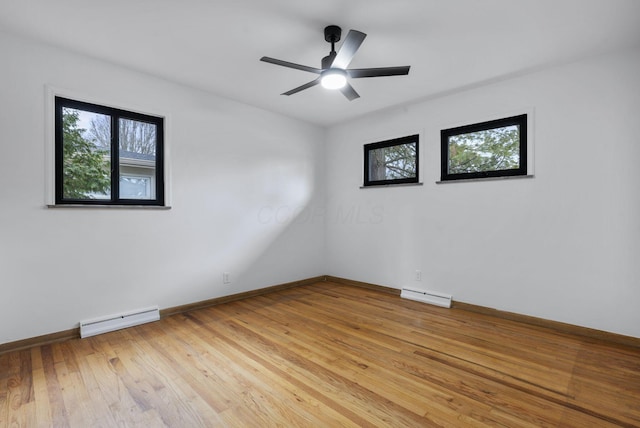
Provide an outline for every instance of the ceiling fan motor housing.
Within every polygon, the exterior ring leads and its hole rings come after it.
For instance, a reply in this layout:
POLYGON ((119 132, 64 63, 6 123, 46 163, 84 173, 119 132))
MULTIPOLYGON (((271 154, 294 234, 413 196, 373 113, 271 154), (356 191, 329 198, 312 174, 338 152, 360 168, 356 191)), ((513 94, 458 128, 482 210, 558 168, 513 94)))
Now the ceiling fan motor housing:
POLYGON ((320 68, 324 70, 331 67, 336 56, 336 51, 335 47, 336 43, 340 41, 340 37, 342 34, 342 29, 336 25, 330 25, 324 28, 324 38, 327 42, 331 43, 331 52, 326 56, 322 60, 322 64, 320 68))
POLYGON ((336 56, 335 43, 339 41, 341 37, 341 28, 335 25, 331 25, 324 28, 325 40, 331 44, 331 50, 330 54, 324 57, 321 62, 321 68, 325 70, 331 67, 331 65, 336 56))
POLYGON ((341 38, 341 29, 339 26, 332 25, 325 27, 324 31, 325 39, 325 40, 330 43, 334 43, 338 42, 341 38))

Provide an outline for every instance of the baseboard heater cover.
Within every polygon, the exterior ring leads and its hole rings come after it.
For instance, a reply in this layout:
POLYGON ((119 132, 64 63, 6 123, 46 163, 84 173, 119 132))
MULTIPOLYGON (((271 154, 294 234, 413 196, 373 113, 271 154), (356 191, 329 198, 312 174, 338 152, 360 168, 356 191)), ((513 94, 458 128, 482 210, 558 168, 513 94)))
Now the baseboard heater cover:
POLYGON ((84 338, 129 327, 160 320, 159 308, 156 306, 137 310, 84 321, 80 321, 80 337, 84 338))
POLYGON ((450 308, 452 301, 452 296, 442 293, 433 291, 425 290, 420 290, 407 288, 403 288, 401 292, 401 297, 404 298, 431 304, 443 307, 450 308))

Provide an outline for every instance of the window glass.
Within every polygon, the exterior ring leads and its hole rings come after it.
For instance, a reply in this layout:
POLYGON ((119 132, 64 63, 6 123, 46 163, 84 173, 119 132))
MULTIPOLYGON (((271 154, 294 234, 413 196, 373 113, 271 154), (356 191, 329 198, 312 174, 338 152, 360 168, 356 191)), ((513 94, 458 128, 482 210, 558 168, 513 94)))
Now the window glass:
POLYGON ((151 177, 138 177, 121 175, 120 180, 120 194, 121 198, 132 199, 152 199, 151 186, 151 177))
POLYGON ((391 180, 405 178, 412 178, 416 177, 416 142, 375 149, 369 151, 369 176, 372 181, 385 180, 391 180))
POLYGON ((105 145, 95 137, 91 130, 92 124, 97 121, 106 123, 106 127, 110 129, 110 117, 105 115, 72 108, 64 107, 62 113, 62 176, 63 197, 67 199, 85 200, 90 199, 104 199, 109 200, 111 196, 111 152, 109 144, 105 145))
POLYGON ((156 153, 156 138, 157 128, 155 124, 134 120, 120 118, 119 123, 119 153, 120 183, 120 199, 152 199, 156 197, 150 189, 151 181, 150 177, 155 175, 156 153), (135 175, 143 175, 143 177, 135 175))
POLYGON ((364 145, 365 168, 364 181, 365 186, 392 184, 410 183, 417 182, 419 169, 418 156, 419 144, 417 135, 416 135, 364 145))
POLYGON ((526 115, 442 130, 442 180, 507 176, 514 175, 526 175, 526 115))
POLYGON ((448 174, 494 171, 512 169, 519 167, 520 152, 519 147, 519 126, 514 125, 505 127, 457 135, 449 137, 449 159, 448 174))

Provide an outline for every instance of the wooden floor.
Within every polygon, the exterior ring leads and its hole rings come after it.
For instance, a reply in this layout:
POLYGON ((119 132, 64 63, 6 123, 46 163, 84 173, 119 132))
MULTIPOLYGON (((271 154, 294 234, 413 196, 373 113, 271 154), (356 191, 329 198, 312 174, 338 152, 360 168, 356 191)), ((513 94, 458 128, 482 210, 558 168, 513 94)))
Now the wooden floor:
POLYGON ((189 427, 222 426, 238 427, 429 426, 579 427, 640 426, 640 349, 560 334, 540 328, 455 309, 443 309, 370 290, 323 282, 169 317, 158 322, 97 336, 0 355, 0 427, 189 427))

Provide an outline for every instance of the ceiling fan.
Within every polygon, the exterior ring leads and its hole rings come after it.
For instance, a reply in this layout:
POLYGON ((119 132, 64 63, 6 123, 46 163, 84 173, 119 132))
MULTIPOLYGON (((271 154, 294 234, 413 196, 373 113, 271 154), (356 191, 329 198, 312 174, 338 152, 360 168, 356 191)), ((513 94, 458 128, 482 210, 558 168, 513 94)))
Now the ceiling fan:
POLYGON ((331 50, 328 56, 325 56, 322 60, 320 69, 263 56, 260 60, 264 62, 318 74, 317 78, 305 84, 283 93, 288 96, 320 84, 327 89, 338 89, 351 101, 360 97, 348 81, 348 78, 359 78, 404 75, 409 73, 410 66, 385 67, 377 68, 351 69, 347 68, 365 38, 367 34, 354 30, 350 30, 337 53, 334 46, 341 39, 341 28, 331 24, 324 29, 325 40, 331 44, 331 50))

